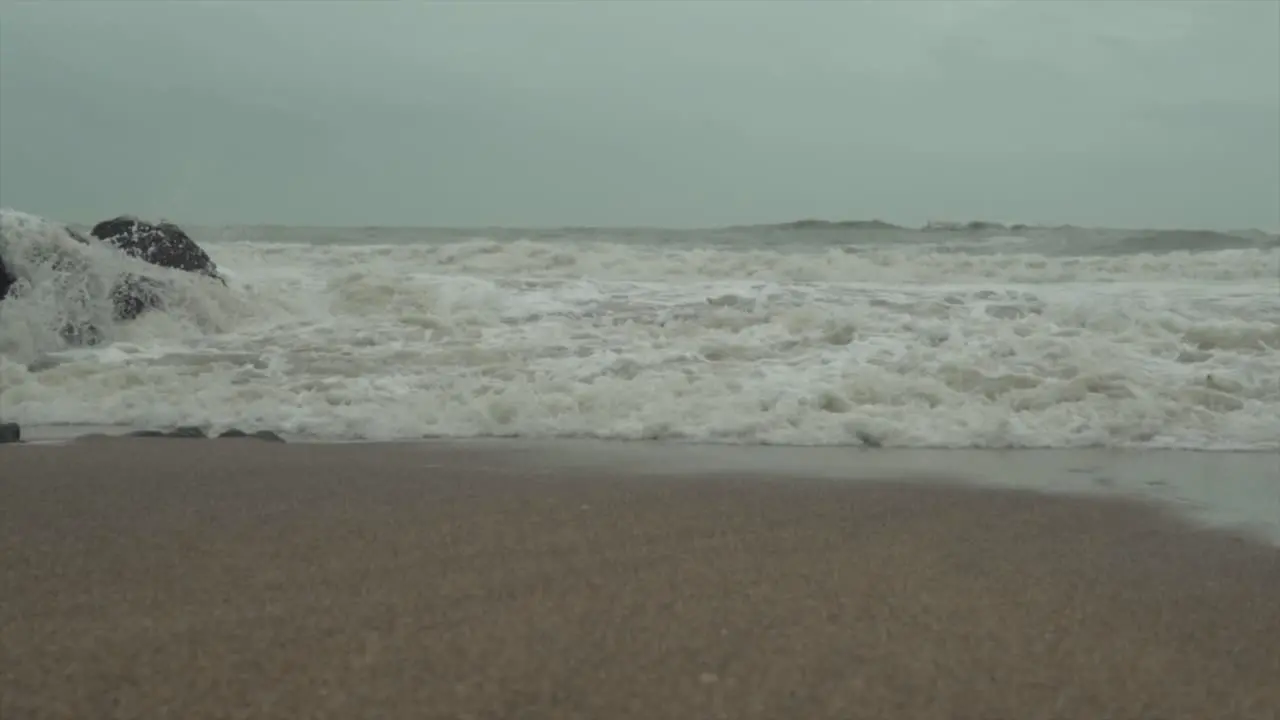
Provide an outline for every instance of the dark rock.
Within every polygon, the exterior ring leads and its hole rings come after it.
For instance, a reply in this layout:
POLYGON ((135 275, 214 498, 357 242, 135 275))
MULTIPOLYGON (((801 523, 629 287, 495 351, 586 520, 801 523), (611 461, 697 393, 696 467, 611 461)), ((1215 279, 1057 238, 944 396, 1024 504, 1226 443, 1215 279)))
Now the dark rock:
POLYGON ((21 433, 20 426, 16 423, 0 423, 0 444, 13 443, 21 442, 21 433))
POLYGON ((169 431, 143 430, 133 432, 129 434, 132 437, 157 438, 196 439, 200 439, 208 437, 203 430, 197 427, 189 426, 181 426, 169 431))
MULTIPOLYGON (((145 430, 129 433, 134 437, 163 438, 178 438, 199 439, 209 437, 201 428, 192 426, 182 426, 169 431, 145 430)), ((285 443, 279 435, 271 431, 263 430, 250 433, 232 427, 218 435, 218 439, 255 439, 267 442, 285 443)))
POLYGON ((158 266, 191 272, 222 280, 215 263, 182 229, 172 223, 164 222, 152 224, 125 215, 98 223, 90 230, 93 236, 121 250, 131 256, 158 266))
POLYGON ((0 257, 0 301, 4 298, 15 281, 15 278, 9 273, 8 269, 5 265, 2 257, 0 257))
POLYGON ((238 429, 233 428, 225 431, 219 435, 219 439, 256 439, 268 442, 285 443, 284 439, 274 432, 265 430, 257 431, 250 434, 238 429))
POLYGON ((197 427, 187 426, 181 426, 169 432, 166 436, 174 438, 206 438, 207 436, 203 430, 197 427))

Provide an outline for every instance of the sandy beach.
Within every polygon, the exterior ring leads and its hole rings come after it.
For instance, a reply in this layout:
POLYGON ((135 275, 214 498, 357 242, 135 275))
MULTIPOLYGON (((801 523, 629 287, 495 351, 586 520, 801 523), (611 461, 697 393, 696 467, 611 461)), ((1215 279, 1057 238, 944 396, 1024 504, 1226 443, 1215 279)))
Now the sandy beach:
POLYGON ((1076 497, 897 478, 885 468, 858 482, 786 472, 647 472, 639 449, 615 464, 551 462, 548 453, 501 445, 399 444, 283 445, 237 440, 83 439, 68 444, 0 447, 0 718, 47 718, 593 718, 1001 719, 1050 718, 1271 719, 1280 713, 1280 549, 1258 539, 1208 529, 1132 499, 1076 497))

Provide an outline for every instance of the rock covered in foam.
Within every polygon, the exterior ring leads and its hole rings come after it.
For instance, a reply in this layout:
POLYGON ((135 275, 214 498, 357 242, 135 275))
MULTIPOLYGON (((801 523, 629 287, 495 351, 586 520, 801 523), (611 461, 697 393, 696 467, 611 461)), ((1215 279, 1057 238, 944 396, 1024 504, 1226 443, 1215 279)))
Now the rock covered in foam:
MULTIPOLYGON (((151 223, 126 215, 98 223, 91 230, 92 236, 130 256, 156 266, 203 275, 226 283, 211 257, 177 225, 167 222, 151 223)), ((150 309, 162 306, 164 291, 163 283, 153 278, 130 274, 121 278, 112 291, 112 299, 115 306, 117 319, 133 319, 150 309)))
MULTIPOLYGON (((210 256, 180 228, 169 222, 150 223, 126 215, 98 223, 87 236, 63 224, 5 208, 0 224, 0 301, 11 294, 20 284, 30 288, 57 278, 73 287, 90 287, 101 280, 94 277, 92 257, 76 250, 78 246, 106 248, 154 266, 192 273, 225 282, 210 256)), ((114 320, 132 320, 148 310, 163 307, 168 282, 161 277, 131 271, 110 276, 103 290, 110 299, 114 320)), ((96 319, 79 325, 71 323, 60 332, 65 340, 73 344, 93 344, 100 335, 96 319)))
POLYGON ((34 281, 32 270, 34 266, 44 266, 57 271, 74 271, 84 264, 76 255, 75 248, 89 242, 85 237, 61 224, 41 217, 0 207, 0 299, 7 297, 25 282, 30 283, 34 281))
POLYGON ((134 319, 147 310, 163 307, 164 285, 157 280, 137 275, 127 274, 122 277, 112 289, 111 296, 115 311, 115 318, 119 320, 134 319))

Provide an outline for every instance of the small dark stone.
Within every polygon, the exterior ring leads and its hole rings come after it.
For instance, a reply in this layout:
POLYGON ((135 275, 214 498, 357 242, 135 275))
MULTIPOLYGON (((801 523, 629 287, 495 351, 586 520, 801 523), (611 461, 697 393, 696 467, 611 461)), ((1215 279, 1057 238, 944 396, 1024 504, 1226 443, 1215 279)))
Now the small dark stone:
POLYGON ((182 426, 169 431, 147 430, 141 430, 132 432, 128 435, 132 437, 157 438, 196 439, 208 437, 201 428, 190 426, 182 426))
POLYGON ((267 442, 273 442, 284 443, 285 441, 277 434, 271 431, 266 430, 262 430, 251 433, 247 433, 238 429, 232 428, 220 434, 218 437, 228 439, 249 438, 261 440, 267 442))
POLYGON ((20 426, 16 423, 0 423, 0 444, 11 443, 16 443, 21 441, 21 433, 20 426))
POLYGON ((181 426, 173 430, 166 434, 167 437, 176 438, 183 438, 198 439, 207 437, 206 433, 199 427, 189 426, 181 426))

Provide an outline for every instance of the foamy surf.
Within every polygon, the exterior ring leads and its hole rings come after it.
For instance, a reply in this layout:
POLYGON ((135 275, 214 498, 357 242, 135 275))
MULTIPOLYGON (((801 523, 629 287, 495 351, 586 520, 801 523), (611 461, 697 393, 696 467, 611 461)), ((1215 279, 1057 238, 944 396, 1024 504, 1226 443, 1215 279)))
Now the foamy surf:
MULTIPOLYGON (((6 418, 29 424, 233 427, 339 439, 514 436, 684 440, 728 443, 924 447, 1145 447, 1260 450, 1280 448, 1280 294, 1274 237, 1215 236, 1208 250, 1134 251, 1190 241, 1185 237, 1092 234, 1076 229, 957 235, 893 232, 807 234, 768 229, 725 232, 606 231, 495 231, 482 238, 429 230, 210 229, 193 233, 231 278, 230 287, 188 281, 168 309, 112 328, 108 343, 70 350, 57 335, 53 295, 0 303, 0 405, 6 418)), ((13 246, 30 227, 5 221, 5 242, 13 246)))

